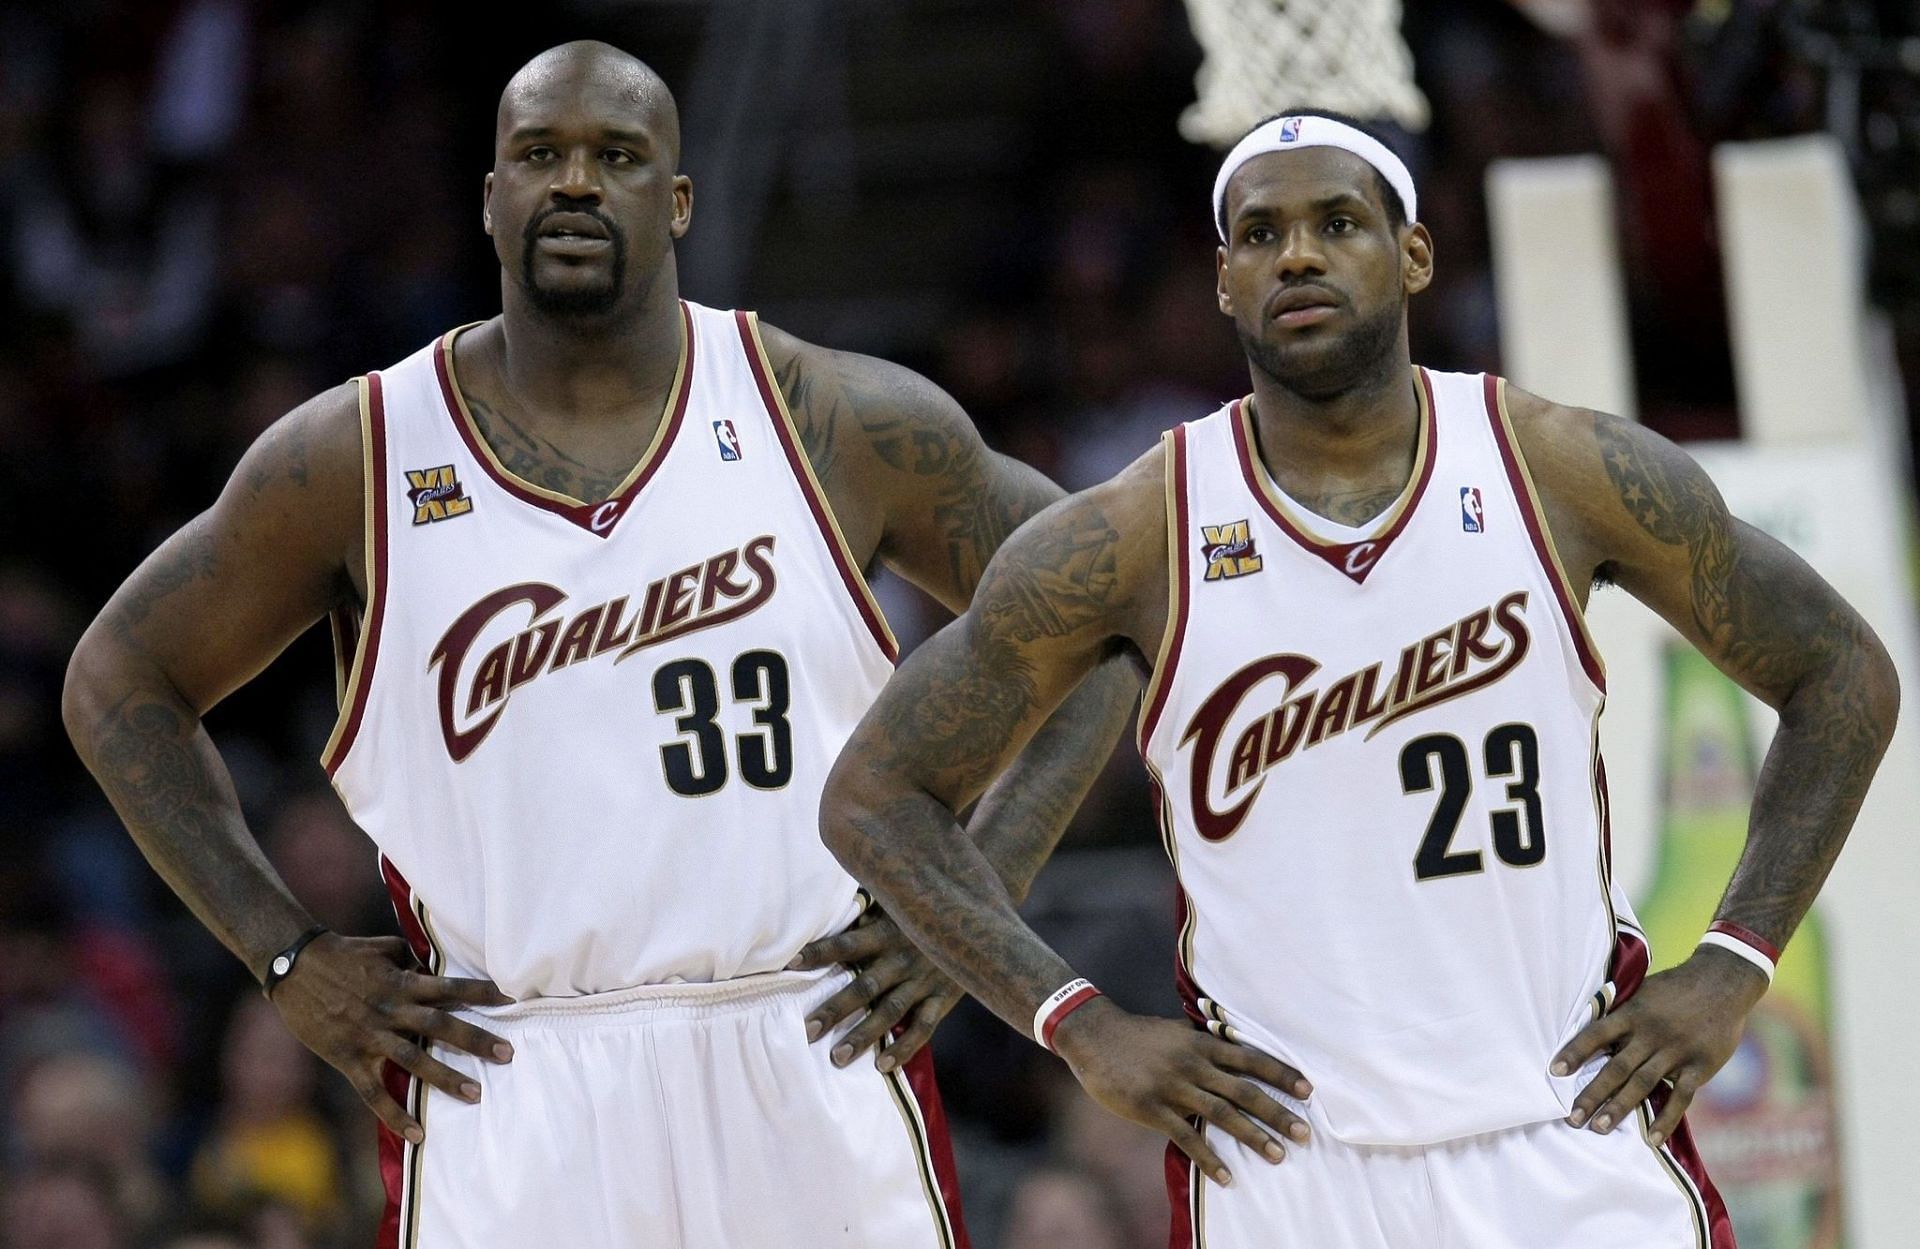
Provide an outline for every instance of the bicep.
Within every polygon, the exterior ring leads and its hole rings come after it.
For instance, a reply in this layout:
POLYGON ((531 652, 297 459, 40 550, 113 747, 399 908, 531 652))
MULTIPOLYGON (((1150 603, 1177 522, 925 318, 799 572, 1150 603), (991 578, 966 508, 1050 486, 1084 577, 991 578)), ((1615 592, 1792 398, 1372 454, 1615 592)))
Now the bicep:
POLYGON ((892 680, 868 717, 887 761, 904 776, 958 810, 976 798, 1019 753, 1063 699, 1098 662, 1098 649, 1012 644, 1004 634, 969 614, 958 618, 915 650, 892 680))
POLYGON ((941 444, 938 469, 913 482, 895 478, 889 500, 888 519, 880 553, 887 565, 954 611, 965 610, 995 553, 1020 525, 1063 496, 1062 490, 1031 466, 986 448, 975 428, 955 408, 953 414, 921 419, 921 430, 927 441, 941 444))
POLYGON ((346 556, 361 538, 361 476, 357 395, 332 391, 275 424, 243 457, 215 504, 161 544, 122 584, 89 631, 96 655, 135 658, 160 670, 185 700, 201 713, 259 672, 296 637, 353 592, 346 576, 346 556))
POLYGON ((1765 533, 1731 515, 1714 483, 1690 455, 1656 434, 1604 416, 1594 424, 1610 486, 1606 569, 1615 581, 1667 621, 1744 688, 1776 708, 1857 629, 1858 618, 1836 591, 1796 554, 1765 533))
POLYGON ((1123 590, 1121 537, 1097 502, 1083 496, 1064 501, 1015 535, 994 557, 967 612, 917 650, 893 678, 863 729, 880 753, 915 782, 957 808, 977 796, 1019 752, 1063 700, 1105 658, 1117 650, 1126 631, 1127 594, 1123 590))

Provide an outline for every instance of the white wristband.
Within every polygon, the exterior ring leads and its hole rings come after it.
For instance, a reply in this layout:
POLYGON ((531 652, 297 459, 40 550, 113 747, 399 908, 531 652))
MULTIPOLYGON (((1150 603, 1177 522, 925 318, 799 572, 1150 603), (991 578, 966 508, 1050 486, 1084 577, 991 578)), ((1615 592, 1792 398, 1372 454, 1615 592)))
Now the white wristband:
POLYGON ((1774 980, 1775 964, 1761 951, 1750 944, 1723 932, 1709 930, 1700 940, 1700 945, 1712 945, 1726 950, 1744 959, 1763 973, 1770 985, 1774 980))
POLYGON ((1053 1051, 1052 1037, 1065 1017, 1092 999, 1101 995, 1101 991, 1084 978, 1078 978, 1067 983, 1046 998, 1035 1011, 1032 1032, 1033 1038, 1049 1051, 1053 1051))

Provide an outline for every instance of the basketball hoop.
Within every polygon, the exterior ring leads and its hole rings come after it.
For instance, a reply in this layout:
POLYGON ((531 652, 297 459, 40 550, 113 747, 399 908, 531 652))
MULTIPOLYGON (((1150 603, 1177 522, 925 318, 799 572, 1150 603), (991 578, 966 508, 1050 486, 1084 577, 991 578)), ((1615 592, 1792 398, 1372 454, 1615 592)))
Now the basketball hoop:
POLYGON ((1190 22, 1206 57, 1196 77, 1198 98, 1179 118, 1180 131, 1189 141, 1227 148, 1260 120, 1289 106, 1312 105, 1369 120, 1394 122, 1409 130, 1424 130, 1429 120, 1428 102, 1413 82, 1413 55, 1399 32, 1401 0, 1186 0, 1190 22))

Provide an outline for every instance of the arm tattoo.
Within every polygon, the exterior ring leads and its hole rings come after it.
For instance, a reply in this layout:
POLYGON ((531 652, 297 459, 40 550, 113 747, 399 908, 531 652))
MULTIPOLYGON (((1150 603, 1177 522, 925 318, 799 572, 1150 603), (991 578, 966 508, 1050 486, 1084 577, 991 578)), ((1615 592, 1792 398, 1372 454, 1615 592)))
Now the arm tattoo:
MULTIPOLYGON (((335 526, 318 517, 336 505, 360 514, 335 461, 350 454, 323 417, 314 413, 275 424, 238 469, 220 503, 162 544, 123 585, 75 649, 63 695, 63 718, 75 747, 149 862, 208 928, 258 976, 268 956, 312 922, 269 865, 247 828, 229 775, 202 723, 198 703, 218 694, 182 686, 184 668, 165 659, 191 653, 204 663, 253 665, 245 645, 202 644, 220 623, 251 618, 236 602, 255 604, 299 584, 278 546, 263 558, 276 565, 266 587, 261 580, 260 532, 252 522, 286 525, 270 517, 296 514, 303 532, 331 534, 335 526)), ((297 600, 314 591, 314 614, 354 596, 344 559, 319 582, 290 591, 297 600)), ((353 423, 354 487, 358 487, 358 424, 353 423)), ((210 674, 192 673, 203 686, 210 674)))
POLYGON ((991 596, 983 585, 983 620, 1018 643, 1026 643, 1042 637, 1061 638, 1085 626, 1109 611, 1118 583, 1118 532, 1099 508, 1082 503, 1063 514, 1043 532, 1035 534, 1018 561, 995 570, 991 596))
POLYGON ((795 421, 802 444, 817 476, 824 482, 832 475, 839 453, 837 434, 842 418, 852 415, 842 387, 829 373, 825 386, 817 383, 815 371, 806 367, 803 352, 794 352, 776 371, 776 379, 795 421))
POLYGON ((839 466, 851 430, 889 472, 910 478, 913 498, 923 500, 934 541, 944 548, 944 568, 936 572, 922 559, 914 561, 926 575, 941 577, 949 601, 968 599, 997 548, 1019 525, 1060 496, 1060 491, 1036 472, 988 452, 950 400, 928 382, 908 372, 851 357, 839 357, 830 366, 796 351, 777 368, 776 375, 816 475, 825 483, 839 466))
POLYGON ((1006 884, 976 844, 954 823, 952 814, 927 794, 899 797, 875 809, 854 809, 845 816, 846 842, 887 845, 893 850, 869 867, 855 867, 860 860, 841 851, 850 870, 868 884, 913 941, 964 988, 1019 1032, 1028 1033, 1034 1004, 1074 976, 1071 968, 1021 919, 1006 884))
MULTIPOLYGON (((960 622, 973 648, 941 648, 916 670, 917 695, 912 700, 886 700, 891 712, 883 740, 886 757, 917 773, 937 764, 945 784, 965 793, 961 806, 995 775, 1009 743, 1037 704, 1033 664, 1022 648, 1041 638, 1060 638, 1097 620, 1111 605, 1117 586, 1117 532, 1097 507, 1083 503, 1054 518, 1054 523, 1029 538, 1017 557, 995 565, 975 600, 979 619, 960 622)), ((1088 766, 1084 751, 1096 748, 1080 732, 1067 739, 1084 753, 1077 757, 1049 756, 1057 763, 1088 766)), ((1025 757, 1003 785, 1020 785, 1046 763, 1025 757)), ((1095 733, 1110 722, 1103 704, 1114 695, 1109 689, 1092 721, 1095 733)))
POLYGON ((1016 902, 1023 901, 1035 877, 1054 850, 1133 715, 1140 688, 1139 676, 1127 655, 1116 653, 1091 674, 1040 728, 1016 760, 982 797, 967 830, 990 860, 1016 902))
POLYGON ((206 926, 257 976, 271 953, 311 921, 269 865, 246 827, 231 780, 200 720, 175 692, 159 685, 136 685, 74 734, 76 746, 151 865, 206 926))
POLYGON ((1070 977, 1070 969, 1019 918, 1016 907, 1123 728, 1138 683, 1111 641, 1085 660, 1109 657, 1036 733, 1007 775, 984 799, 965 833, 956 826, 954 812, 979 792, 1078 661, 1054 660, 1057 669, 1044 675, 1033 645, 1094 631, 1117 597, 1117 532, 1097 506, 1081 501, 1044 520, 989 570, 972 612, 915 652, 863 721, 837 767, 822 807, 827 841, 853 874, 868 885, 913 938, 957 981, 1022 1031, 1033 1003, 1070 977))
POLYGON ((1620 503, 1646 533, 1662 544, 1687 548, 1687 602, 1702 650, 1745 686, 1777 708, 1781 719, 1756 785, 1748 842, 1719 911, 1784 946, 1822 885, 1844 841, 1891 735, 1897 701, 1897 681, 1880 642, 1848 604, 1786 548, 1728 514, 1714 485, 1690 458, 1626 424, 1602 417, 1594 422, 1600 450, 1620 503))
POLYGON ((888 764, 916 770, 927 767, 943 787, 967 795, 954 805, 963 807, 999 770, 999 759, 1038 701, 1033 664, 1005 639, 988 635, 977 637, 973 654, 958 646, 932 654, 915 681, 916 695, 913 699, 889 699, 875 722, 881 733, 881 756, 888 764))
POLYGON ((1603 459, 1622 504, 1645 532, 1664 545, 1688 547, 1691 568, 1690 599, 1695 624, 1714 649, 1728 648, 1727 661, 1769 689, 1790 678, 1798 663, 1799 639, 1769 638, 1741 626, 1763 616, 1768 592, 1755 584, 1749 570, 1741 568, 1735 525, 1708 477, 1680 453, 1656 454, 1631 435, 1625 423, 1601 419, 1595 425, 1603 459))
POLYGON ((1015 1027, 1024 1028, 1033 1003, 1071 977, 1064 962, 1020 919, 1015 905, 1058 836, 1057 830, 1016 829, 1017 803, 1004 802, 992 837, 958 827, 954 811, 992 775, 1012 739, 1032 712, 1037 698, 1027 668, 989 667, 990 655, 1008 655, 1011 648, 992 647, 989 655, 969 654, 960 623, 951 626, 915 652, 863 722, 837 764, 822 803, 822 835, 847 869, 871 890, 912 939, 956 981, 1015 1027), (940 797, 913 778, 930 773, 940 797))
POLYGON ((104 621, 121 641, 129 641, 149 616, 156 604, 177 592, 213 575, 218 566, 216 544, 203 521, 194 521, 181 532, 177 548, 151 564, 140 577, 129 583, 126 594, 117 596, 110 604, 104 621))

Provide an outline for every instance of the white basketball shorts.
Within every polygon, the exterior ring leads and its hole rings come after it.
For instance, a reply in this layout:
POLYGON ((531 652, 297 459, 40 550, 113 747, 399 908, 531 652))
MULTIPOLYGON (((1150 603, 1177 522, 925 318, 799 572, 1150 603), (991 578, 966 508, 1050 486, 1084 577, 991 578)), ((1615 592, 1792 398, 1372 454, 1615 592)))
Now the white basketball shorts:
POLYGON ((1361 1146, 1335 1140, 1311 1104, 1275 1093, 1276 1098, 1307 1120, 1313 1137, 1304 1145, 1288 1141, 1286 1159, 1276 1166, 1211 1125, 1204 1133, 1233 1176, 1226 1188, 1207 1180, 1179 1151, 1169 1148, 1166 1172, 1173 1210, 1173 1249, 1610 1249, 1735 1249, 1730 1221, 1684 1126, 1658 1150, 1645 1139, 1655 1111, 1647 1106, 1607 1136, 1576 1128, 1558 1119, 1426 1146, 1361 1146))
POLYGON ((461 1013, 514 1045, 513 1062, 500 1066, 436 1045, 434 1055, 482 1084, 482 1101, 471 1105, 390 1069, 389 1083, 425 1128, 425 1143, 413 1146, 381 1128, 381 1163, 389 1200, 380 1249, 827 1249, 967 1249, 946 1127, 925 1050, 901 1070, 882 1076, 867 1053, 843 1070, 829 1062, 830 1042, 808 1043, 803 1017, 849 979, 840 971, 762 974, 719 983, 655 986, 461 1013))

